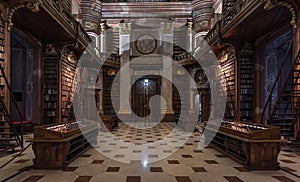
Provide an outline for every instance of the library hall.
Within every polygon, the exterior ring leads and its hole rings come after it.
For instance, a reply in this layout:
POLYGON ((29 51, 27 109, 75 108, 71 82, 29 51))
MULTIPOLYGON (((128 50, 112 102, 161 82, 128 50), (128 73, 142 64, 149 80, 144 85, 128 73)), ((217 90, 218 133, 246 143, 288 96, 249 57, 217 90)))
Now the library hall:
POLYGON ((7 182, 221 182, 300 182, 300 0, 0 0, 0 181, 7 182))

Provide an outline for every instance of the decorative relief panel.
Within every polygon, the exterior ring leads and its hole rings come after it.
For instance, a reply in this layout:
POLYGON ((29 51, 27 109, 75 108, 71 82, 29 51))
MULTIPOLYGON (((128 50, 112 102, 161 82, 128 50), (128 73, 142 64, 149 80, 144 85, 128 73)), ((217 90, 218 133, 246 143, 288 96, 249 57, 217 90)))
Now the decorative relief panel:
POLYGON ((10 30, 13 25, 12 20, 12 18, 15 12, 19 9, 26 8, 30 10, 35 13, 37 13, 39 11, 39 7, 42 3, 41 1, 37 0, 30 0, 26 1, 18 1, 11 3, 9 3, 9 9, 8 26, 8 30, 10 30))
POLYGON ((159 34, 158 30, 140 29, 136 30, 134 30, 131 37, 135 40, 132 45, 133 55, 134 56, 139 56, 149 54, 158 54, 159 52, 159 45, 158 47, 159 41, 159 34))

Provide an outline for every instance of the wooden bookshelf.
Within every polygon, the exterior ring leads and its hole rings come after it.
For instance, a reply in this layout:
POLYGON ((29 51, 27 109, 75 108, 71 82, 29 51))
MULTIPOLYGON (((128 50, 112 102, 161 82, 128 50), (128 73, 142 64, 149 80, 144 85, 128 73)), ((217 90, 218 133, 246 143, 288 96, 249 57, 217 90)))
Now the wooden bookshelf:
POLYGON ((0 61, 2 62, 4 61, 4 57, 5 43, 5 33, 4 28, 5 30, 5 25, 4 21, 0 21, 0 61))
POLYGON ((189 97, 190 93, 189 86, 189 78, 185 71, 177 71, 175 68, 175 70, 173 73, 173 78, 172 82, 174 83, 173 86, 173 108, 175 116, 175 118, 179 116, 180 114, 185 115, 189 114, 188 113, 189 105, 189 97), (182 107, 182 111, 181 109, 182 107))
POLYGON ((44 109, 44 119, 43 124, 49 124, 56 123, 58 120, 58 103, 59 82, 58 77, 59 79, 59 73, 58 56, 56 55, 45 55, 44 58, 44 109))
POLYGON ((44 119, 43 124, 50 124, 57 123, 66 122, 71 119, 74 119, 74 115, 72 112, 73 90, 72 91, 74 77, 76 68, 76 60, 74 55, 70 53, 63 53, 62 55, 54 54, 44 56, 44 119))
POLYGON ((236 73, 235 65, 236 59, 235 55, 230 55, 226 60, 220 61, 221 70, 222 70, 220 77, 225 79, 221 79, 224 81, 225 81, 227 96, 226 101, 226 107, 224 119, 234 119, 236 116, 236 109, 235 105, 236 97, 235 91, 236 87, 235 81, 236 73))
MULTIPOLYGON (((4 66, 5 56, 5 33, 4 28, 5 30, 5 25, 4 21, 0 20, 0 63, 3 67, 4 66)), ((0 98, 1 96, 3 100, 4 94, 5 81, 0 72, 0 98)), ((0 116, 0 132, 4 132, 5 131, 5 127, 6 123, 4 122, 5 120, 4 116, 0 116)))
POLYGON ((103 109, 104 115, 115 115, 117 111, 119 108, 119 94, 120 96, 119 89, 119 80, 115 80, 115 75, 117 74, 117 70, 113 69, 115 68, 105 67, 103 73, 103 109), (116 112, 113 107, 113 103, 116 103, 116 112), (117 84, 113 86, 113 84, 117 84))
POLYGON ((239 108, 240 120, 245 121, 251 121, 253 120, 254 110, 254 105, 253 101, 254 99, 253 95, 254 91, 253 88, 254 80, 254 75, 253 56, 253 52, 249 44, 247 42, 243 47, 239 54, 238 60, 239 62, 239 80, 238 78, 239 84, 239 104, 239 108))
POLYGON ((74 58, 68 59, 66 55, 63 55, 61 61, 61 122, 65 122, 69 119, 74 119, 74 113, 72 113, 73 90, 74 76, 75 76, 76 66, 75 56, 71 54, 68 55, 74 58))

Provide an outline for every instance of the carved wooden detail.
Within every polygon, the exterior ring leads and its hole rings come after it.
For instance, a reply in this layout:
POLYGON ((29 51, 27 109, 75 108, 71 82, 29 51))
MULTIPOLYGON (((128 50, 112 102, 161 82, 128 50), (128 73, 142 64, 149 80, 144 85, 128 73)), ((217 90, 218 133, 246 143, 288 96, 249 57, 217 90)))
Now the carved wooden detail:
POLYGON ((101 1, 89 0, 82 0, 80 4, 81 8, 81 15, 83 24, 86 31, 91 31, 98 34, 100 30, 100 26, 99 24, 101 19, 102 3, 101 1))
POLYGON ((213 16, 212 8, 213 6, 213 1, 205 1, 195 0, 193 1, 192 2, 192 7, 193 11, 192 14, 193 20, 194 26, 193 24, 194 31, 198 32, 202 31, 206 31, 210 29, 211 19, 213 16))
POLYGON ((15 1, 11 3, 8 4, 9 8, 8 25, 8 29, 10 32, 12 25, 13 27, 12 19, 15 12, 20 9, 25 8, 29 9, 30 10, 34 13, 37 13, 39 11, 39 7, 43 2, 39 0, 25 0, 21 1, 15 1))
POLYGON ((53 56, 57 55, 57 51, 54 44, 46 44, 44 50, 44 54, 47 56, 52 56, 53 54, 53 56))
POLYGON ((9 15, 8 10, 8 5, 4 3, 0 3, 0 20, 7 21, 8 19, 8 13, 9 15))
POLYGON ((273 9, 274 7, 278 6, 282 6, 288 8, 288 9, 292 16, 292 19, 290 23, 293 27, 295 29, 297 28, 298 22, 299 21, 297 17, 297 7, 295 3, 291 1, 287 0, 266 0, 265 2, 264 9, 267 10, 273 9))
POLYGON ((161 24, 161 28, 162 34, 172 34, 173 32, 173 28, 174 26, 173 22, 162 22, 161 24))
POLYGON ((56 55, 60 53, 60 55, 65 55, 63 54, 68 53, 70 52, 68 48, 69 47, 74 48, 78 48, 78 46, 79 46, 77 42, 71 41, 65 41, 67 42, 53 43, 49 43, 45 44, 44 49, 44 54, 48 56, 49 55, 56 55))
POLYGON ((53 16, 53 18, 58 19, 56 20, 63 23, 68 27, 65 27, 72 30, 76 35, 76 39, 80 41, 82 45, 83 44, 86 44, 90 42, 91 40, 89 36, 81 25, 72 15, 69 9, 67 9, 66 4, 66 3, 61 1, 55 0, 39 0, 43 2, 42 4, 41 4, 44 9, 48 9, 51 10, 51 16, 53 16))
POLYGON ((234 20, 241 12, 246 11, 247 11, 246 8, 248 6, 252 3, 256 3, 252 0, 248 1, 242 0, 226 0, 226 1, 223 6, 223 15, 222 26, 224 26, 224 27, 230 24, 232 20, 234 20))
POLYGON ((119 23, 119 25, 121 29, 121 34, 130 34, 131 28, 131 23, 121 22, 123 23, 119 23))

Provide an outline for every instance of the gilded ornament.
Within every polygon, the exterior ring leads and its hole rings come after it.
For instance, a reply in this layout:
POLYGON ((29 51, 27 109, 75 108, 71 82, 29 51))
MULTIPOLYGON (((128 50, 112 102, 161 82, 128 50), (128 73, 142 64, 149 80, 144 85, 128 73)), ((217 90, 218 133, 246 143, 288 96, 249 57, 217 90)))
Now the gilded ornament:
POLYGON ((119 33, 124 34, 130 34, 131 29, 130 25, 132 24, 130 23, 128 23, 122 22, 123 23, 119 23, 120 28, 121 32, 119 33))
POLYGON ((295 30, 297 27, 297 16, 296 9, 293 4, 289 3, 290 2, 286 2, 275 0, 267 0, 264 6, 264 7, 265 10, 269 10, 277 6, 277 5, 286 7, 286 9, 287 7, 292 16, 292 21, 291 19, 290 23, 293 27, 295 30))
POLYGON ((85 26, 86 30, 97 30, 97 24, 92 22, 85 22, 85 26))
POLYGON ((13 26, 12 19, 14 13, 18 10, 24 8, 26 8, 30 10, 34 13, 37 13, 39 11, 39 7, 42 3, 41 1, 37 0, 28 0, 26 1, 16 2, 9 4, 9 9, 8 26, 8 31, 10 31, 12 26, 13 26))
POLYGON ((53 45, 54 44, 47 44, 45 48, 45 55, 51 56, 52 54, 52 56, 57 55, 57 53, 53 45))
POLYGON ((173 26, 174 24, 170 22, 163 22, 161 23, 162 33, 165 34, 172 34, 173 32, 173 26))
POLYGON ((100 32, 103 33, 108 29, 108 27, 106 23, 107 22, 104 22, 100 23, 100 32))

